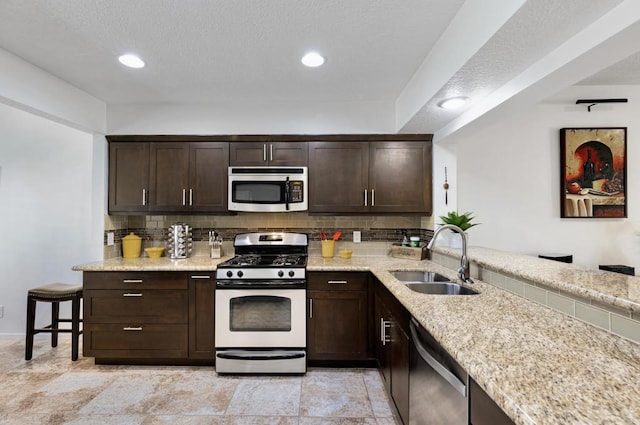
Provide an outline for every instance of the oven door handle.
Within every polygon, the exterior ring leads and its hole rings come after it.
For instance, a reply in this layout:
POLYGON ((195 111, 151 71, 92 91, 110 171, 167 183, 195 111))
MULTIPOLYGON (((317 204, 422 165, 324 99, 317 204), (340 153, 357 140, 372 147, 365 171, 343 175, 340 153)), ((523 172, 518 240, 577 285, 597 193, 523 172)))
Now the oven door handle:
POLYGON ((289 359, 304 358, 306 354, 304 351, 278 351, 270 352, 258 351, 254 352, 250 351, 225 351, 216 353, 216 357, 225 359, 244 360, 278 360, 289 359))

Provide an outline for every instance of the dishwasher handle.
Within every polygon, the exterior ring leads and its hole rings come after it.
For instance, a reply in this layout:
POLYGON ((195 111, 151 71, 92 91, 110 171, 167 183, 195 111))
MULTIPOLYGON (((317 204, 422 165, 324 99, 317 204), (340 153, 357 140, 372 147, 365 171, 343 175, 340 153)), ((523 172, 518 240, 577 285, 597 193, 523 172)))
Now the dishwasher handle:
POLYGON ((428 364, 444 379, 457 391, 464 397, 467 397, 467 385, 434 358, 421 343, 416 326, 419 326, 413 317, 410 322, 410 330, 416 350, 422 358, 428 364))

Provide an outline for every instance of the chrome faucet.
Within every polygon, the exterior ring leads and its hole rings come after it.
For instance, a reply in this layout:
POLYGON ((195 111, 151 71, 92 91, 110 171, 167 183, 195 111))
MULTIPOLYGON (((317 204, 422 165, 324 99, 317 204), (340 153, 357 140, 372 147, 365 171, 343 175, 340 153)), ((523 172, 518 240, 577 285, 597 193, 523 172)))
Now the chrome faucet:
POLYGON ((431 249, 435 244, 437 237, 439 233, 446 229, 451 230, 460 234, 462 239, 462 252, 460 262, 460 266, 457 271, 460 279, 466 283, 474 283, 470 276, 470 266, 467 257, 466 253, 467 245, 467 240, 465 232, 459 227, 451 224, 447 224, 440 227, 435 231, 433 236, 427 247, 429 251, 428 258, 431 259, 431 249))

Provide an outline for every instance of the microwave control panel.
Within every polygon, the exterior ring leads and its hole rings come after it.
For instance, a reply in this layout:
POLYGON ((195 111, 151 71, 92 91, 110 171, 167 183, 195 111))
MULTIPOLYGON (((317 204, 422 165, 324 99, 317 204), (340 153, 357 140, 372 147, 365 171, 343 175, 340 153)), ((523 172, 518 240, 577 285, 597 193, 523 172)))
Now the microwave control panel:
POLYGON ((304 202, 304 188, 303 181, 291 181, 290 184, 290 191, 291 197, 290 202, 304 202))

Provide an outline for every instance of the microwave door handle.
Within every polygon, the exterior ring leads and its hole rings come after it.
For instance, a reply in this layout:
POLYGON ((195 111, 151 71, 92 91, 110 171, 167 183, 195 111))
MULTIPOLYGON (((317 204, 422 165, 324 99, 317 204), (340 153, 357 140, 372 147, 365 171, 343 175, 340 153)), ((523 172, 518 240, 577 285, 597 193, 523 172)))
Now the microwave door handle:
POLYGON ((290 183, 290 179, 287 175, 285 185, 285 207, 287 211, 291 208, 289 206, 290 194, 290 189, 291 191, 290 183))

